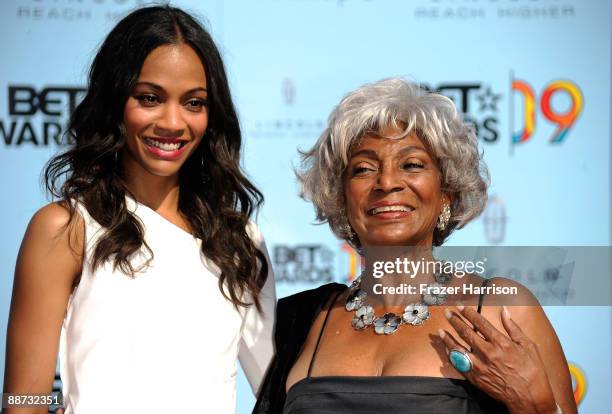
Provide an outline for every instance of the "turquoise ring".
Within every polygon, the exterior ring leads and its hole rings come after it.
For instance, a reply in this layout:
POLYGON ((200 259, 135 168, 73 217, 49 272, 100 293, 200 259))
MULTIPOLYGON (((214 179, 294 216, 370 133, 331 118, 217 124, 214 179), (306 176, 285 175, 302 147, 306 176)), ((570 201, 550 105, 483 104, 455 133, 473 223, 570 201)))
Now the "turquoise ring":
POLYGON ((449 354, 449 358, 450 362, 459 372, 464 373, 471 371, 472 367, 472 363, 468 353, 458 350, 451 350, 449 354))

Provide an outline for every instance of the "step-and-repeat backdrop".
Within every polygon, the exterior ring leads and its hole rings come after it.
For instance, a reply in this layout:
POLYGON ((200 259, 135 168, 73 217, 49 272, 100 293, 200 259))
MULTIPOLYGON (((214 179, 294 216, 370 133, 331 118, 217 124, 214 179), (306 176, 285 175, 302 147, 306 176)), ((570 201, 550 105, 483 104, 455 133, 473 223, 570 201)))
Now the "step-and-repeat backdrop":
MULTIPOLYGON (((240 1, 187 0, 172 2, 201 16, 223 51, 245 138, 244 166, 267 199, 257 219, 266 237, 274 265, 279 297, 331 281, 346 281, 355 276, 357 261, 354 252, 333 237, 326 226, 315 225, 312 206, 301 200, 292 170, 298 163, 297 148, 308 149, 321 132, 330 109, 347 92, 364 83, 399 74, 448 95, 475 126, 492 176, 489 204, 483 216, 453 236, 449 245, 570 246, 608 246, 611 241, 610 205, 612 4, 606 0, 281 0, 240 1)), ((0 168, 2 183, 0 250, 0 355, 4 355, 6 326, 15 260, 24 231, 32 214, 48 200, 39 186, 42 165, 55 153, 70 110, 81 97, 88 66, 105 34, 128 11, 147 2, 140 0, 8 0, 0 3, 0 168)), ((575 396, 582 413, 607 413, 612 406, 610 306, 570 307, 546 307, 564 347, 572 373, 575 396)), ((244 378, 240 375, 238 413, 250 412, 254 400, 244 378)))

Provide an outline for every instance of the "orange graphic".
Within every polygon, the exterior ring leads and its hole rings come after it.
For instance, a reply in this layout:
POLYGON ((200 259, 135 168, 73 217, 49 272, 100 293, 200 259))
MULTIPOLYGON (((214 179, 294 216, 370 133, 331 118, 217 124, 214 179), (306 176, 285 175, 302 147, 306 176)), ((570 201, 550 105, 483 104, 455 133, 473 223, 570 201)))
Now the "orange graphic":
POLYGON ((536 103, 535 94, 531 86, 527 82, 520 80, 514 80, 512 83, 512 89, 523 94, 524 98, 524 126, 521 131, 513 135, 513 143, 524 143, 531 137, 534 132, 536 123, 536 103))
POLYGON ((569 363, 568 366, 572 379, 573 388, 574 392, 574 398, 578 406, 583 399, 586 393, 587 385, 586 380, 586 376, 583 370, 573 363, 569 363))
POLYGON ((563 141, 567 135, 570 129, 582 111, 583 107, 583 98, 578 86, 570 81, 564 80, 556 80, 547 85, 542 95, 540 104, 542 112, 545 118, 559 126, 552 137, 549 142, 558 143, 563 141), (558 92, 565 92, 571 99, 571 108, 565 113, 555 113, 551 104, 551 97, 558 92))
POLYGON ((358 274, 359 261, 360 257, 358 254, 348 243, 344 242, 341 246, 341 249, 347 254, 348 258, 348 269, 346 279, 350 284, 354 281, 358 274))

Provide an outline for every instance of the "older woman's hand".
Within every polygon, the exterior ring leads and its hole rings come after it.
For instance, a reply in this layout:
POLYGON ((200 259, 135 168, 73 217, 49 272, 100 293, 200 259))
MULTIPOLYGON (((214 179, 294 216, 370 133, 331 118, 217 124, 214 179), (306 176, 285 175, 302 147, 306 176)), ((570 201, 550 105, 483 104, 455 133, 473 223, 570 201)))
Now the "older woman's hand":
POLYGON ((467 350, 448 332, 440 330, 439 334, 447 349, 447 353, 453 350, 468 351, 473 368, 463 374, 471 383, 492 397, 506 404, 511 413, 556 413, 556 405, 547 374, 535 343, 531 341, 511 318, 508 311, 504 308, 501 319, 508 336, 496 329, 487 319, 470 307, 457 306, 458 312, 474 326, 472 327, 455 313, 446 310, 445 315, 459 336, 470 346, 471 350, 467 350))

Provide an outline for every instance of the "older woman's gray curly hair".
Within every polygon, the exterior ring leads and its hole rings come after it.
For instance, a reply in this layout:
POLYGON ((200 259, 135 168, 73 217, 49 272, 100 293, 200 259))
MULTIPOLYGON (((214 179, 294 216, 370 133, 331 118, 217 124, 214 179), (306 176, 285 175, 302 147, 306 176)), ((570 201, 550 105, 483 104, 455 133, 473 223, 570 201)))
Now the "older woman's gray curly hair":
POLYGON ((301 153, 302 160, 301 169, 295 172, 301 185, 301 197, 314 203, 318 222, 327 222, 335 234, 359 249, 361 244, 353 236, 346 215, 343 185, 343 176, 352 150, 364 135, 371 134, 382 136, 382 132, 387 126, 402 132, 396 136, 384 138, 396 139, 414 133, 420 138, 438 164, 441 171, 441 188, 444 193, 451 195, 452 200, 450 220, 444 231, 434 230, 433 242, 435 246, 441 245, 455 228, 460 228, 481 213, 486 203, 489 178, 487 169, 478 150, 478 143, 472 127, 465 123, 450 99, 440 94, 428 92, 416 85, 400 78, 391 78, 363 86, 345 96, 329 116, 327 126, 311 150, 301 153))

